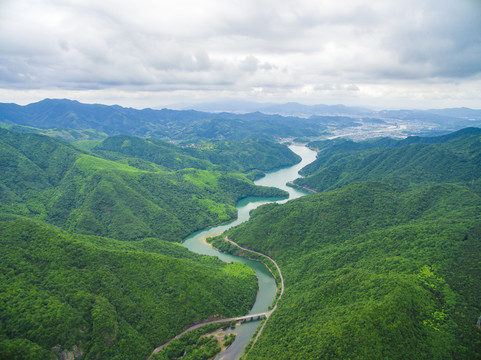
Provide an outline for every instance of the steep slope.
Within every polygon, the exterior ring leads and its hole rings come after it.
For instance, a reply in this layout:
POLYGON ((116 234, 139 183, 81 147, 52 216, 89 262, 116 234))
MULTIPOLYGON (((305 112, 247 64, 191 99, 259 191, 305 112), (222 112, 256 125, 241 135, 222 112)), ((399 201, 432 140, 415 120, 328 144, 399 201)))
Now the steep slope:
POLYGON ((268 322, 263 334, 249 355, 249 359, 297 359, 318 358, 341 359, 351 358, 374 359, 384 358, 397 359, 415 358, 444 359, 449 358, 472 359, 481 358, 481 334, 475 325, 481 311, 479 300, 481 295, 479 259, 481 255, 481 196, 464 186, 447 184, 433 185, 412 190, 381 183, 368 182, 347 186, 335 191, 308 196, 282 205, 268 205, 255 210, 250 221, 229 231, 227 235, 240 244, 270 255, 279 263, 285 279, 285 293, 276 311, 268 322))
POLYGON ((25 169, 31 167, 35 174, 29 175, 29 179, 34 183, 36 176, 40 175, 38 171, 44 172, 45 181, 53 185, 57 185, 71 166, 78 159, 78 151, 67 144, 44 136, 33 134, 20 134, 2 129, 0 129, 0 134, 2 162, 2 183, 7 182, 13 186, 14 174, 4 172, 8 170, 25 169))
POLYGON ((257 288, 255 275, 251 269, 238 263, 230 264, 193 254, 180 246, 154 239, 134 243, 90 236, 74 235, 55 227, 24 218, 0 221, 0 358, 48 359, 81 357, 87 359, 144 359, 158 344, 175 335, 188 324, 216 314, 224 316, 240 315, 246 312, 254 300, 257 288))
POLYGON ((173 172, 149 172, 113 162, 84 155, 75 164, 52 195, 47 205, 48 218, 55 224, 76 232, 114 237, 119 239, 130 240, 153 236, 172 241, 178 241, 196 230, 233 219, 236 215, 235 204, 239 199, 248 196, 267 196, 284 195, 279 190, 257 187, 243 175, 211 171, 190 169, 173 172))
MULTIPOLYGON (((154 163, 117 153, 115 161, 83 153, 60 141, 43 136, 31 134, 21 134, 0 130, 1 163, 0 212, 34 217, 75 232, 113 237, 125 240, 131 240, 153 236, 172 241, 178 241, 196 230, 232 219, 236 216, 234 205, 241 198, 248 196, 285 196, 284 192, 274 189, 256 187, 245 175, 227 172, 192 169, 168 171, 154 163)), ((195 163, 210 168, 217 167, 207 161, 187 155, 178 163, 174 160, 180 150, 170 149, 167 157, 168 163, 184 165, 195 163)), ((138 139, 141 144, 145 141, 138 139)))
POLYGON ((295 181, 296 185, 305 186, 320 191, 331 190, 355 182, 375 180, 381 180, 396 184, 409 185, 417 185, 435 182, 443 182, 473 184, 477 182, 481 173, 481 129, 475 128, 468 128, 444 136, 428 138, 412 137, 393 143, 384 141, 356 143, 351 142, 333 141, 316 144, 321 150, 316 161, 304 169, 302 174, 307 177, 295 181))
POLYGON ((92 150, 107 157, 111 153, 117 153, 137 159, 142 159, 159 165, 169 170, 177 170, 186 168, 207 169, 240 172, 248 172, 253 170, 268 171, 284 166, 294 165, 300 161, 300 157, 283 145, 262 139, 252 139, 240 141, 226 141, 204 142, 195 146, 179 147, 157 139, 144 139, 122 135, 106 138, 92 150))
POLYGON ((241 141, 221 141, 205 144, 196 148, 188 148, 185 150, 196 157, 205 159, 225 170, 230 171, 248 172, 254 170, 259 170, 263 172, 274 170, 283 167, 293 165, 301 161, 300 157, 288 149, 286 146, 263 139, 249 139, 241 141))
POLYGON ((118 135, 116 136, 108 137, 92 149, 96 153, 98 153, 104 156, 109 156, 107 152, 121 154, 136 159, 140 159, 157 164, 168 170, 178 170, 187 168, 206 169, 212 169, 215 167, 209 162, 190 155, 184 149, 169 143, 154 139, 145 139, 124 135, 118 135))
MULTIPOLYGON (((0 358, 42 358, 143 359, 158 345, 194 321, 217 315, 227 316, 244 314, 255 299, 256 279, 252 271, 243 265, 226 263, 192 254, 181 246, 163 240, 178 241, 195 230, 231 219, 235 216, 235 201, 246 196, 284 196, 282 191, 256 186, 243 174, 217 170, 219 166, 188 154, 184 149, 157 141, 149 142, 134 138, 126 139, 134 144, 155 145, 155 150, 147 153, 155 160, 158 152, 164 151, 158 164, 142 158, 107 150, 91 153, 85 153, 64 142, 44 136, 0 130, 0 318, 0 358), (197 169, 181 167, 195 165, 197 169)), ((253 149, 253 158, 264 159, 255 155, 260 149, 253 149)))

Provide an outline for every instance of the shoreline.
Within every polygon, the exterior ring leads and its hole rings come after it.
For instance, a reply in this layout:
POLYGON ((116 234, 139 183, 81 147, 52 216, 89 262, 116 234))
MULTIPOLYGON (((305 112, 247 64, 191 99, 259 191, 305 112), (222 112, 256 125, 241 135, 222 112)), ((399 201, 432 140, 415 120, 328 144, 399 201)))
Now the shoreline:
POLYGON ((207 240, 209 238, 218 236, 222 234, 223 233, 218 233, 216 234, 206 235, 200 239, 200 242, 205 245, 215 249, 212 244, 208 243, 207 240))
MULTIPOLYGON (((233 354, 234 358, 244 357, 256 343, 263 331, 265 325, 270 316, 277 308, 278 302, 280 301, 284 291, 284 281, 281 270, 275 261, 267 255, 248 249, 242 247, 235 243, 234 244, 235 246, 240 249, 243 254, 238 256, 242 257, 249 260, 253 260, 257 263, 261 263, 263 268, 262 272, 266 274, 273 282, 273 289, 274 293, 269 295, 269 300, 272 294, 273 301, 265 306, 267 310, 263 312, 260 310, 254 314, 247 315, 235 318, 223 319, 223 321, 229 322, 234 320, 239 321, 249 321, 264 320, 254 333, 251 335, 251 331, 249 327, 249 339, 243 337, 233 354), (252 258, 253 255, 249 256, 248 254, 255 254, 255 257, 261 256, 261 258, 252 258), (247 348, 242 348, 242 346, 246 346, 247 348)), ((208 243, 208 239, 220 235, 226 231, 222 226, 223 231, 214 234, 197 236, 197 240, 204 246, 205 245, 211 249, 215 249, 218 251, 213 245, 208 243)), ((274 198, 270 197, 265 199, 269 203, 275 203, 284 200, 284 198, 274 198)), ((251 309, 250 313, 258 300, 261 288, 259 287, 255 302, 251 309)), ((309 192, 305 191, 298 191, 299 195, 294 198, 304 196, 309 192)), ((189 241, 193 240, 195 235, 201 232, 203 230, 200 230, 188 237, 189 241)), ((233 220, 225 222, 231 225, 226 228, 228 229, 232 227, 234 221, 233 220)), ((303 161, 305 157, 301 156, 301 161, 292 167, 299 166, 303 161)), ((162 347, 157 347, 152 354, 156 353, 162 349, 162 347)), ((288 192, 287 201, 291 198, 291 191, 285 191, 288 192)), ((281 169, 277 169, 272 172, 273 176, 281 169)), ((236 209, 242 199, 239 199, 236 204, 236 209)), ((203 325, 206 325, 213 322, 203 322, 203 325)), ((280 188, 276 183, 271 186, 280 188)), ((267 172, 266 176, 271 175, 271 172, 267 172)), ((247 197, 249 203, 254 201, 249 201, 251 197, 247 197)), ((204 230, 212 229, 215 227, 213 226, 204 230)), ((238 337, 234 343, 235 345, 239 339, 238 337)), ((289 178, 295 174, 289 174, 289 178)), ((192 252, 196 252, 194 246, 192 252)), ((262 304, 262 309, 264 309, 264 303, 262 304)), ((201 326, 199 323, 196 327, 201 326)), ((281 173, 284 177, 285 173, 281 173)), ((210 250, 207 251, 210 255, 210 250)), ((250 215, 246 217, 249 219, 250 215)), ((254 208, 260 205, 258 204, 254 208)), ((219 231, 219 229, 213 231, 219 231)), ((257 269, 257 264, 255 268, 257 269)))

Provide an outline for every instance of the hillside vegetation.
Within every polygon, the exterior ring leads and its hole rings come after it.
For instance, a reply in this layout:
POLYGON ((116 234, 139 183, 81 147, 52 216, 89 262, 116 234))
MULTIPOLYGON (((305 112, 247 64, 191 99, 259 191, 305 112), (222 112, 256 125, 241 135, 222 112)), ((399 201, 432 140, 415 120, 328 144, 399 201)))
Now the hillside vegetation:
POLYGON ((366 359, 390 358, 395 359, 416 358, 443 359, 452 358, 475 359, 481 355, 481 334, 475 325, 481 311, 479 303, 481 287, 477 280, 481 275, 480 259, 481 255, 481 196, 466 187, 455 185, 434 185, 418 190, 410 190, 381 183, 353 184, 332 192, 312 195, 281 205, 265 206, 255 211, 250 221, 228 232, 228 236, 238 243, 268 254, 277 261, 283 272, 286 290, 277 310, 268 322, 263 334, 249 355, 249 359, 361 358, 366 359))
POLYGON ((203 142, 198 145, 190 147, 180 147, 155 139, 144 139, 122 135, 109 137, 93 148, 94 151, 107 156, 112 153, 119 153, 126 156, 133 157, 137 162, 139 158, 159 165, 170 170, 177 170, 186 168, 207 169, 213 169, 246 173, 253 170, 265 172, 281 167, 292 165, 301 161, 300 157, 283 145, 262 139, 252 139, 240 141, 227 141, 203 142))
POLYGON ((357 143, 346 140, 334 140, 311 143, 320 150, 316 161, 303 169, 302 174, 306 177, 295 180, 296 185, 305 186, 320 191, 330 190, 356 182, 379 180, 402 185, 417 185, 442 182, 450 182, 469 184, 475 183, 481 172, 481 144, 480 140, 481 128, 468 128, 448 135, 430 138, 412 137, 397 141, 390 139, 382 139, 357 143))
MULTIPOLYGON (((212 316, 233 316, 245 313, 253 303, 257 288, 254 272, 242 264, 230 264, 188 252, 178 242, 191 232, 235 218, 235 203, 244 196, 287 196, 282 190, 255 186, 251 180, 265 171, 299 161, 286 147, 261 139, 237 141, 253 131, 277 136, 293 130, 277 122, 277 131, 267 130, 278 118, 267 116, 262 126, 247 115, 219 114, 223 121, 199 120, 204 114, 191 111, 189 121, 176 112, 162 111, 169 119, 157 128, 158 112, 64 102, 46 101, 27 108, 38 115, 32 120, 26 112, 16 120, 25 127, 34 119, 38 126, 69 121, 79 129, 90 129, 98 123, 98 131, 138 133, 154 137, 173 136, 203 139, 193 147, 183 147, 158 140, 120 135, 74 145, 41 135, 0 130, 0 359, 145 359, 153 349, 191 323, 212 316)), ((319 158, 302 172, 306 177, 295 182, 320 192, 279 205, 271 204, 257 208, 248 222, 226 232, 237 243, 269 255, 277 261, 285 278, 285 293, 247 359, 481 359, 481 331, 475 326, 481 312, 481 129, 470 128, 444 136, 431 138, 410 137, 404 140, 380 139, 357 143, 338 139, 310 144, 319 149, 319 158)), ((203 339, 210 345, 200 351, 213 355, 218 345, 203 339)), ((7 106, 7 116, 19 114, 17 105, 7 106)), ((316 119, 305 119, 315 129, 316 119)), ((171 355, 182 352, 180 345, 171 355)), ((301 137, 306 127, 297 131, 301 137)))
MULTIPOLYGON (((107 139, 96 147, 100 149, 109 148, 108 155, 105 150, 89 154, 82 152, 63 142, 43 136, 31 134, 21 134, 0 130, 0 154, 3 169, 0 175, 0 211, 31 217, 51 223, 73 232, 112 237, 123 240, 132 240, 152 236, 171 241, 178 241, 194 231, 236 218, 235 203, 245 196, 285 196, 284 192, 277 189, 254 186, 250 179, 243 174, 225 171, 207 160, 183 154, 183 149, 156 140, 152 146, 147 140, 132 138, 122 141, 141 145, 135 151, 127 146, 128 156, 116 151, 110 144, 118 139, 107 139)), ((265 158, 277 156, 283 164, 296 161, 297 157, 284 155, 291 151, 283 146, 273 146, 267 143, 251 148, 250 144, 237 146, 251 149, 253 159, 247 159, 250 171, 258 157, 261 170, 267 169, 265 158)), ((233 161, 231 168, 248 168, 239 161, 233 161)))
POLYGON ((68 233, 55 227, 24 218, 0 220, 0 324, 0 359, 54 359, 62 353, 85 359, 143 359, 159 344, 180 332, 185 325, 214 315, 231 316, 245 314, 253 302, 257 291, 256 277, 251 269, 238 263, 226 264, 216 259, 196 255, 177 245, 150 238, 137 242, 121 242, 116 240, 68 233))
POLYGON ((481 286, 478 280, 481 276, 481 202, 479 160, 481 137, 480 129, 467 129, 444 137, 427 139, 409 139, 399 142, 376 140, 380 148, 373 150, 372 144, 361 144, 371 149, 351 149, 358 146, 342 140, 325 145, 315 164, 304 172, 313 174, 304 182, 320 190, 337 189, 308 196, 280 205, 266 205, 254 211, 249 221, 226 232, 229 237, 240 244, 272 256, 278 263, 284 275, 286 289, 277 309, 268 322, 260 339, 248 355, 248 359, 305 359, 309 358, 344 359, 481 359, 481 331, 475 326, 481 312, 481 286))
MULTIPOLYGON (((283 164, 298 161, 287 148, 266 142, 236 143, 236 149, 251 150, 251 158, 244 164, 240 158, 222 167, 197 154, 171 144, 134 138, 110 138, 81 150, 67 143, 42 135, 12 132, 0 129, 0 359, 145 359, 154 348, 193 322, 213 316, 236 316, 244 314, 251 306, 257 293, 257 280, 252 270, 243 264, 227 264, 212 258, 195 255, 176 243, 195 230, 230 220, 236 216, 234 205, 241 198, 247 196, 285 196, 285 192, 275 189, 255 186, 246 175, 233 169, 262 171, 270 168, 265 159, 276 156, 283 164)), ((208 152, 215 158, 215 145, 208 152)))

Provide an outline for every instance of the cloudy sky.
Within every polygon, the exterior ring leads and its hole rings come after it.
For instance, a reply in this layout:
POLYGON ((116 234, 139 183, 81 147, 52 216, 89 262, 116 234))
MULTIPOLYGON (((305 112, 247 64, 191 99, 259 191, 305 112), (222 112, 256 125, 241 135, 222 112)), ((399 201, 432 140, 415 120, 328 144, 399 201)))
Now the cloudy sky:
POLYGON ((481 0, 170 0, 0 0, 0 102, 28 103, 46 98, 69 98, 81 101, 131 106, 140 108, 182 103, 209 102, 224 99, 240 99, 265 102, 295 101, 307 104, 335 104, 360 105, 378 108, 481 107, 481 0))

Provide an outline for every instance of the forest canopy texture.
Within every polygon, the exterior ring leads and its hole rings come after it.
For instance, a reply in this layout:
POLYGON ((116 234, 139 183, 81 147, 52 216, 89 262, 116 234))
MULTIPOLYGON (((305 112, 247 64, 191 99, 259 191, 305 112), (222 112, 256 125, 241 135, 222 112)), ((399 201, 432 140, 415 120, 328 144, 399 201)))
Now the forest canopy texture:
POLYGON ((268 170, 298 162, 299 158, 286 147, 264 140, 252 140, 241 142, 205 143, 193 150, 154 140, 120 136, 94 142, 92 146, 80 143, 82 151, 70 144, 41 135, 0 130, 0 359, 50 359, 63 358, 102 359, 145 359, 155 347, 178 333, 188 324, 214 316, 228 317, 246 314, 254 301, 257 290, 257 280, 253 271, 240 263, 226 264, 217 259, 191 253, 179 244, 182 238, 199 229, 231 220, 236 217, 235 203, 245 196, 287 196, 282 190, 255 186, 250 180, 268 170), (229 156, 228 149, 244 156, 229 156))
MULTIPOLYGON (((71 357, 89 359, 144 359, 159 344, 180 332, 188 324, 212 316, 233 316, 245 313, 253 303, 257 288, 254 272, 241 264, 230 264, 188 252, 179 243, 183 237, 199 229, 234 219, 236 201, 247 196, 287 196, 282 190, 255 186, 252 180, 272 169, 296 163, 300 159, 285 147, 266 140, 201 141, 186 148, 157 140, 121 135, 79 143, 68 143, 40 135, 0 130, 0 359, 51 359, 71 357)), ((227 236, 242 245, 269 255, 277 261, 285 278, 286 291, 247 359, 407 359, 481 359, 481 330, 475 325, 481 313, 481 238, 481 129, 469 128, 439 137, 411 137, 401 140, 383 138, 360 142, 342 139, 313 142, 309 145, 319 151, 317 160, 302 171, 305 177, 294 184, 318 192, 282 205, 270 204, 256 209, 248 222, 228 231, 227 236)))
POLYGON ((481 357, 481 332, 476 325, 481 312, 480 302, 481 294, 481 195, 480 191, 481 133, 479 129, 467 129, 460 132, 437 138, 409 138, 401 142, 380 140, 358 143, 345 140, 321 142, 316 144, 320 151, 317 161, 304 170, 307 177, 296 182, 321 191, 334 189, 291 201, 284 205, 266 205, 254 211, 250 221, 228 231, 228 236, 240 244, 270 255, 277 261, 283 272, 287 289, 277 309, 268 322, 263 334, 249 354, 248 359, 355 359, 476 359, 481 357))

